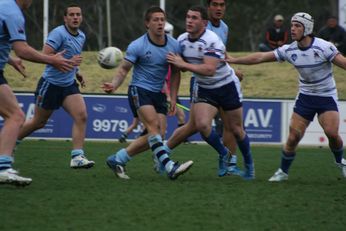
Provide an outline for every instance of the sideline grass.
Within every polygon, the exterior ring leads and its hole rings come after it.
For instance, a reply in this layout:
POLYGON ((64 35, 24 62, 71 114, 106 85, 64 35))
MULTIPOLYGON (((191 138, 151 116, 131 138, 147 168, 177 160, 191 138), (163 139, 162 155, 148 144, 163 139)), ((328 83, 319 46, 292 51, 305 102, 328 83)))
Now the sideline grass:
POLYGON ((182 161, 192 159, 195 163, 191 170, 176 181, 170 181, 164 176, 160 176, 153 172, 150 152, 135 157, 127 166, 131 180, 123 181, 116 179, 112 172, 105 166, 105 160, 108 155, 124 145, 116 143, 87 142, 85 149, 89 158, 96 161, 96 167, 86 170, 74 170, 69 168, 69 151, 71 143, 63 141, 31 141, 27 140, 20 145, 16 153, 16 168, 21 170, 22 175, 33 177, 33 183, 27 188, 18 188, 8 185, 0 185, 0 218, 0 230, 8 231, 93 230, 173 230, 177 231, 244 230, 345 230, 346 180, 341 177, 340 170, 334 166, 332 156, 327 148, 300 148, 295 162, 291 170, 289 181, 281 183, 270 183, 266 181, 279 166, 281 146, 253 146, 257 180, 247 182, 234 176, 220 178, 216 176, 216 153, 207 145, 182 145, 176 149, 173 158, 182 161))
MULTIPOLYGON (((234 65, 235 69, 240 69, 244 75, 244 79, 242 82, 242 87, 245 98, 287 98, 294 99, 297 93, 298 79, 298 73, 292 65, 286 62, 280 64, 276 62, 249 66, 243 65, 234 65)), ((100 67, 97 62, 97 52, 83 52, 83 61, 80 70, 85 76, 87 87, 80 90, 84 93, 104 93, 100 87, 103 82, 111 81, 116 70, 107 70, 100 67)), ((6 66, 5 71, 5 75, 11 87, 16 91, 26 91, 33 92, 44 68, 44 65, 27 62, 24 62, 29 76, 27 79, 23 79, 12 67, 6 66)), ((335 67, 335 78, 340 99, 346 100, 346 91, 345 70, 335 67)), ((189 96, 190 76, 190 72, 184 72, 182 76, 179 94, 185 96, 189 96)), ((115 94, 127 94, 128 84, 131 78, 130 73, 115 94)), ((249 54, 242 52, 230 53, 230 55, 239 56, 249 54)))

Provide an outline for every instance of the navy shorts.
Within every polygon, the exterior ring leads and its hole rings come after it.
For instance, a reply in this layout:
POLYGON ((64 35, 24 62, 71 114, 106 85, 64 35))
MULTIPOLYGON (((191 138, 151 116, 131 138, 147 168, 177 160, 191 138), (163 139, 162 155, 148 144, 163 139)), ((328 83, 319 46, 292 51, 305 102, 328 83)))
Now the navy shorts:
POLYGON ((37 88, 35 94, 35 102, 37 106, 47 110, 54 110, 59 109, 62 105, 65 98, 70 95, 76 94, 80 94, 79 86, 75 80, 72 85, 64 87, 58 86, 55 85, 50 83, 43 78, 41 78, 38 83, 37 88))
POLYGON ((326 111, 338 111, 338 107, 336 99, 332 97, 328 97, 314 96, 302 94, 300 93, 295 103, 294 110, 294 112, 298 114, 304 118, 312 122, 315 115, 315 113, 319 115, 326 111))
POLYGON ((0 85, 4 84, 8 84, 8 83, 3 74, 3 70, 0 70, 0 85))
POLYGON ((129 86, 128 92, 128 96, 131 109, 133 112, 135 117, 135 115, 139 116, 137 114, 137 110, 142 106, 147 105, 153 105, 157 113, 167 115, 168 109, 166 96, 164 93, 160 92, 153 92, 137 86, 129 86))
MULTIPOLYGON (((201 102, 210 104, 217 108, 221 108, 225 111, 234 110, 239 108, 242 107, 242 104, 240 96, 240 90, 236 85, 234 81, 232 81, 232 82, 218 88, 210 89, 203 88, 199 86, 195 86, 194 89, 193 99, 193 103, 201 103, 201 102)), ((199 84, 194 84, 197 85, 199 84)))

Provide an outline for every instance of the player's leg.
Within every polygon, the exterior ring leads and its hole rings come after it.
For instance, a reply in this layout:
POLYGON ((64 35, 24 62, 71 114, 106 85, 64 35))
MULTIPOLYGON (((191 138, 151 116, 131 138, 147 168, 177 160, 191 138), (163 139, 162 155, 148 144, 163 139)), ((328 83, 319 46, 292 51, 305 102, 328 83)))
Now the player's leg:
POLYGON ((48 83, 45 79, 41 78, 37 84, 37 87, 35 93, 35 109, 33 117, 25 121, 20 131, 18 138, 19 141, 23 139, 29 135, 36 130, 44 127, 47 121, 52 114, 54 110, 59 108, 61 103, 58 101, 56 96, 61 93, 57 86, 48 83))
POLYGON ((133 130, 134 129, 138 126, 139 122, 139 121, 138 117, 133 117, 132 123, 130 125, 126 130, 126 131, 122 133, 121 137, 119 138, 119 142, 121 143, 125 143, 128 136, 133 130))
POLYGON ((18 136, 18 140, 20 141, 31 134, 33 132, 39 129, 44 127, 50 117, 54 111, 55 110, 47 110, 37 106, 35 104, 34 115, 32 118, 26 120, 21 128, 18 136))
MULTIPOLYGON (((242 171, 238 168, 237 163, 237 156, 236 152, 237 148, 237 142, 232 130, 231 129, 228 125, 228 123, 223 123, 223 137, 222 135, 223 144, 228 148, 230 152, 230 156, 228 157, 227 164, 228 173, 232 175, 241 175, 242 171)), ((220 114, 223 121, 227 120, 226 119, 224 110, 220 109, 220 114)))
POLYGON ((76 85, 64 88, 64 93, 62 97, 64 97, 62 104, 62 106, 67 113, 71 116, 73 120, 72 131, 72 141, 73 147, 72 145, 70 168, 89 168, 94 166, 95 162, 87 159, 84 150, 84 144, 86 131, 87 119, 87 111, 86 107, 85 102, 76 85))
POLYGON ((249 138, 246 133, 243 126, 243 109, 244 108, 240 107, 232 110, 225 111, 225 122, 224 120, 225 127, 230 129, 237 141, 237 144, 243 157, 244 163, 245 173, 244 171, 243 177, 250 180, 255 178, 254 164, 253 161, 249 138))
POLYGON ((230 151, 224 146, 218 133, 212 127, 212 121, 218 111, 217 107, 213 106, 212 104, 199 102, 194 104, 194 107, 195 113, 193 118, 196 125, 196 128, 200 133, 203 139, 216 150, 219 155, 219 164, 218 175, 223 176, 227 174, 227 166, 225 161, 230 151))
POLYGON ((183 142, 190 136, 196 133, 197 131, 194 120, 193 121, 194 113, 194 105, 192 102, 190 109, 190 115, 188 121, 182 126, 181 126, 174 130, 173 134, 170 136, 166 143, 166 150, 170 153, 171 153, 173 149, 183 142))
POLYGON ((163 146, 160 125, 161 123, 159 114, 167 114, 167 108, 165 100, 165 96, 161 93, 156 93, 150 92, 144 89, 133 86, 131 86, 129 92, 129 97, 133 100, 136 107, 139 118, 149 133, 140 137, 130 144, 128 151, 134 151, 133 153, 129 152, 125 149, 121 150, 107 159, 107 163, 117 174, 120 178, 130 179, 125 173, 124 165, 131 159, 131 155, 139 154, 139 151, 146 149, 149 145, 157 159, 164 165, 169 177, 172 179, 176 179, 181 174, 187 171, 192 164, 192 161, 180 165, 173 162, 169 157, 163 146), (117 166, 121 166, 123 171, 120 175, 117 166), (147 137, 146 144, 143 142, 147 137), (124 173, 127 177, 122 177, 124 173))
POLYGON ((341 168, 343 176, 346 177, 346 160, 343 159, 344 150, 343 146, 343 142, 340 135, 339 134, 339 130, 340 116, 338 111, 326 111, 318 116, 318 120, 325 133, 328 138, 329 142, 329 146, 334 155, 337 166, 341 168))
POLYGON ((268 180, 272 182, 277 182, 281 181, 289 179, 288 178, 288 173, 291 165, 295 158, 296 154, 296 149, 300 141, 303 137, 305 133, 306 129, 310 123, 311 120, 309 120, 294 112, 292 115, 289 128, 289 132, 287 140, 282 151, 281 162, 280 168, 276 171, 274 175, 268 180))
POLYGON ((0 183, 14 184, 19 185, 29 185, 33 179, 19 176, 17 171, 12 169, 12 165, 14 161, 12 154, 20 128, 24 121, 24 115, 23 111, 19 108, 17 100, 11 89, 0 72, 0 100, 1 104, 0 109, 0 115, 4 118, 4 123, 2 128, 0 132, 0 183))

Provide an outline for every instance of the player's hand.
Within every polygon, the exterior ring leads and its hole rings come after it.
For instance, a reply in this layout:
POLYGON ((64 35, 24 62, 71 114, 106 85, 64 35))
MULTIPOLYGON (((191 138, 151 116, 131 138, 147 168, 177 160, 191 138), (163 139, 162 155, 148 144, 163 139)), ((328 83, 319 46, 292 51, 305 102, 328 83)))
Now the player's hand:
POLYGON ((235 70, 235 75, 238 77, 239 81, 242 81, 244 77, 244 75, 242 71, 238 69, 239 70, 235 70))
POLYGON ((53 58, 51 65, 58 69, 59 70, 63 72, 68 72, 73 70, 75 65, 74 66, 74 61, 69 59, 64 58, 63 55, 65 52, 65 50, 64 50, 60 52, 59 52, 52 56, 52 60, 53 58))
POLYGON ((184 64, 185 62, 181 56, 173 53, 171 52, 169 52, 167 56, 166 55, 167 60, 169 63, 174 65, 179 68, 184 69, 184 64))
POLYGON ((9 61, 8 63, 16 69, 14 70, 17 70, 25 79, 27 76, 27 74, 25 70, 25 66, 23 64, 21 59, 19 58, 14 57, 10 57, 9 61))
POLYGON ((73 60, 74 64, 72 65, 76 66, 80 66, 82 62, 82 56, 80 55, 74 55, 71 59, 72 62, 73 60))
POLYGON ((227 57, 225 59, 226 62, 230 64, 234 63, 235 59, 234 57, 227 55, 227 57))
POLYGON ((102 83, 104 84, 100 87, 108 94, 109 94, 115 91, 115 85, 114 87, 113 83, 107 82, 106 83, 102 83))
POLYGON ((172 116, 176 114, 176 102, 174 101, 172 101, 168 103, 168 108, 169 106, 168 110, 169 108, 168 115, 171 116, 172 116))
POLYGON ((77 80, 80 84, 82 88, 85 88, 86 87, 86 83, 84 79, 84 76, 79 73, 76 73, 76 76, 77 80))

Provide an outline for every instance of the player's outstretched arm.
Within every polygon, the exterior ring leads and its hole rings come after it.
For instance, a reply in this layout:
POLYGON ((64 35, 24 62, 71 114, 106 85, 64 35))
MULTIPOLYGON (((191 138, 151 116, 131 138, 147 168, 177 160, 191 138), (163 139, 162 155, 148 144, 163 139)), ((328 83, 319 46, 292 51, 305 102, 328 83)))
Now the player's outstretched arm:
POLYGON ((276 61, 276 58, 273 51, 268 51, 270 52, 259 52, 253 53, 249 55, 241 57, 238 57, 228 56, 226 61, 229 63, 234 64, 243 64, 248 65, 261 63, 266 62, 271 62, 276 61))
POLYGON ((105 92, 109 94, 113 92, 122 84, 126 77, 128 73, 131 69, 133 65, 132 63, 124 59, 118 68, 116 73, 112 81, 113 82, 105 82, 101 87, 105 92))
POLYGON ((346 59, 343 55, 339 53, 339 54, 336 55, 332 62, 336 65, 346 70, 346 59))
POLYGON ((54 55, 47 55, 37 51, 30 46, 24 41, 17 41, 13 42, 12 47, 18 57, 33 62, 48 64, 52 65, 53 66, 61 71, 66 72, 70 71, 74 68, 73 61, 64 58, 63 56, 63 52, 58 53, 54 55))

